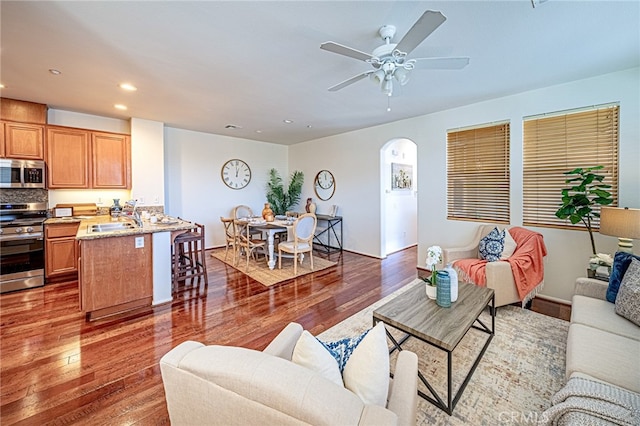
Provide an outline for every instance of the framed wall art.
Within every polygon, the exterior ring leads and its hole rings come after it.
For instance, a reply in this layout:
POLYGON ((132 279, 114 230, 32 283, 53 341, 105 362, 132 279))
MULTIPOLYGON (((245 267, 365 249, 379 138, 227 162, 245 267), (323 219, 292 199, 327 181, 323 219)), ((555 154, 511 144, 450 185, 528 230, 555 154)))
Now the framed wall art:
POLYGON ((408 164, 391 163, 391 180, 392 178, 391 189, 394 190, 411 190, 413 185, 412 183, 413 175, 413 166, 408 164))

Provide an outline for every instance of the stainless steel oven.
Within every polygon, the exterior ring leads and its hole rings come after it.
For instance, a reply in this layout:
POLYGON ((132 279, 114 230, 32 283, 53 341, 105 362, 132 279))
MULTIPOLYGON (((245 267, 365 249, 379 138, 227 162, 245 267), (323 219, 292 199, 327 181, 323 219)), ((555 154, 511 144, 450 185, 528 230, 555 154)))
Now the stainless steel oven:
POLYGON ((0 204, 0 293, 40 286, 44 286, 44 264, 45 260, 44 247, 44 221, 46 217, 46 203, 26 203, 24 204, 0 204))

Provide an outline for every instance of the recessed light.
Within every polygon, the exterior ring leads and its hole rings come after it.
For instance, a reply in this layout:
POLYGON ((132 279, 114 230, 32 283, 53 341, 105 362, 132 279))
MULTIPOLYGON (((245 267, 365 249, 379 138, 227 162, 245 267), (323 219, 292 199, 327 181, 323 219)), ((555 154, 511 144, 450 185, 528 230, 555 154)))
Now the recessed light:
POLYGON ((256 133, 262 133, 262 130, 256 130, 256 133))
POLYGON ((122 89, 128 91, 137 91, 137 87, 129 83, 122 83, 118 86, 122 89))
POLYGON ((127 110, 127 106, 122 104, 115 104, 114 107, 119 110, 127 110))
POLYGON ((49 69, 48 71, 53 75, 58 75, 62 74, 62 72, 56 69, 49 69))
POLYGON ((306 127, 310 129, 311 127, 312 129, 312 125, 307 125, 306 127))
POLYGON ((287 124, 292 124, 293 122, 293 120, 288 119, 284 119, 283 122, 287 124))

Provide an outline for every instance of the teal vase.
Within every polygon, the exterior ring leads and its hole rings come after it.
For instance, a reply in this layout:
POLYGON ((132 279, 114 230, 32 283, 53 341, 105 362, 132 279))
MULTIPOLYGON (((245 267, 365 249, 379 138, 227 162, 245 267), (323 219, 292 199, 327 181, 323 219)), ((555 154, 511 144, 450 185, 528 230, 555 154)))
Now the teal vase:
POLYGON ((436 298, 436 302, 440 307, 447 308, 451 306, 451 284, 449 275, 447 271, 438 271, 436 277, 437 289, 436 298))

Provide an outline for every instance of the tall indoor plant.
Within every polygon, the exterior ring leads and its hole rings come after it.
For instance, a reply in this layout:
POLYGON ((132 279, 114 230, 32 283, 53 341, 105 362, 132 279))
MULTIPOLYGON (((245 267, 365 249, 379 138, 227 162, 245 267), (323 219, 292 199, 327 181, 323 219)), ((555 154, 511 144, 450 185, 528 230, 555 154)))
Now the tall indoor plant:
POLYGON ((562 204, 555 214, 560 219, 569 219, 573 225, 582 221, 589 233, 593 255, 597 254, 592 231, 592 220, 600 216, 599 212, 592 208, 598 205, 608 205, 613 202, 613 198, 611 194, 608 190, 612 186, 604 183, 605 176, 593 173, 593 171, 602 169, 603 165, 585 168, 578 168, 563 173, 569 176, 565 183, 574 185, 568 188, 562 189, 562 204))
POLYGON ((288 188, 285 190, 282 179, 278 171, 273 167, 269 172, 269 180, 267 183, 267 200, 270 204, 272 209, 276 215, 284 215, 290 208, 298 203, 300 199, 304 178, 303 172, 299 171, 294 171, 291 175, 288 188))

